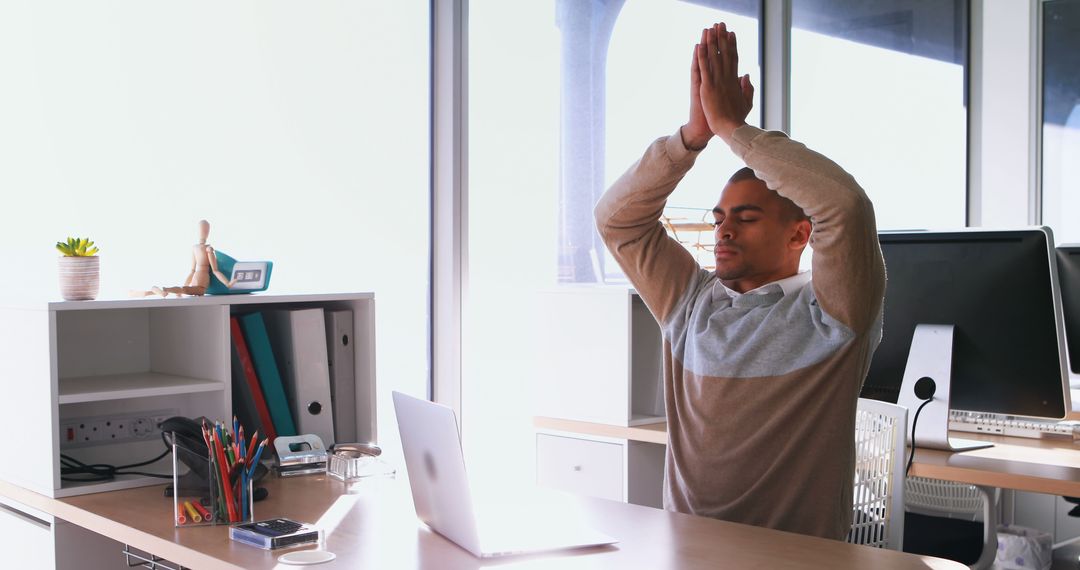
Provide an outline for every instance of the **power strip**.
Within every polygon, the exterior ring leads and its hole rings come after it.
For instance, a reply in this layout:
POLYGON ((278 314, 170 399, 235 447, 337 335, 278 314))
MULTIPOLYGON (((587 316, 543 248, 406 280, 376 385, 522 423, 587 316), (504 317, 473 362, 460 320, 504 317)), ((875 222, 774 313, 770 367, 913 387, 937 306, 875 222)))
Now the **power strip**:
POLYGON ((177 409, 158 410, 122 413, 90 417, 61 419, 59 437, 61 449, 70 449, 160 438, 161 430, 157 427, 163 420, 180 414, 177 409))

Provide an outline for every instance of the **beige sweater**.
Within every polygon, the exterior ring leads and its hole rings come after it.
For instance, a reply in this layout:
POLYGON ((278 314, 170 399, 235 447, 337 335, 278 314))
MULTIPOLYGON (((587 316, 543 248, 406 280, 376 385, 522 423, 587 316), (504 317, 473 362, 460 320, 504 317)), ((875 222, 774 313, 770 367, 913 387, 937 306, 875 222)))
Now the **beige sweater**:
POLYGON ((797 203, 812 219, 812 282, 787 293, 778 284, 766 285, 760 295, 731 296, 711 272, 702 269, 682 246, 668 236, 659 220, 667 198, 694 163, 697 153, 686 150, 678 133, 655 141, 640 160, 615 182, 595 207, 596 222, 603 239, 663 329, 665 390, 668 430, 664 499, 666 509, 842 540, 851 525, 854 466, 854 419, 858 395, 880 336, 885 277, 872 204, 852 177, 830 160, 781 134, 743 126, 736 130, 730 148, 773 190, 797 203))

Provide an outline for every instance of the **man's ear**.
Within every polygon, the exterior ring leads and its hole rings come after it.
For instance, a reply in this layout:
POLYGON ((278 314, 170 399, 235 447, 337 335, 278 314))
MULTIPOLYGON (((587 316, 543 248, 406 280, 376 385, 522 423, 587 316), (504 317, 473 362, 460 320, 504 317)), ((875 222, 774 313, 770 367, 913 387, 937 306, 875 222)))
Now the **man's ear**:
POLYGON ((808 244, 809 239, 812 229, 812 223, 808 220, 804 219, 796 222, 793 227, 791 235, 789 239, 789 248, 801 250, 808 244))

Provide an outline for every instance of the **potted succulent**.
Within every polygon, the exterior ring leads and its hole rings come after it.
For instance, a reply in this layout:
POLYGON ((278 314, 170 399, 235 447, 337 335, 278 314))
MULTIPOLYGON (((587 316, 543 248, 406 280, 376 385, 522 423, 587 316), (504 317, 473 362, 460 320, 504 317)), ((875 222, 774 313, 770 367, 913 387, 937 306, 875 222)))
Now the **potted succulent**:
POLYGON ((81 300, 93 300, 98 295, 99 287, 99 258, 95 254, 100 250, 87 238, 76 238, 68 237, 66 242, 57 242, 56 247, 63 255, 59 260, 59 275, 61 295, 67 301, 81 300))

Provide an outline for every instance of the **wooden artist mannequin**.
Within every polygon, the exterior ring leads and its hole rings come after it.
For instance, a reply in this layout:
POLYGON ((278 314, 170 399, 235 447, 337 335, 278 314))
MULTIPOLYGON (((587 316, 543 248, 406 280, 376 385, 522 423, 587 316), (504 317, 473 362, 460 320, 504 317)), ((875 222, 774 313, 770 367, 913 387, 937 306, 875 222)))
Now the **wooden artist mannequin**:
POLYGON ((231 280, 219 270, 214 249, 206 243, 210 230, 210 223, 204 219, 199 221, 199 242, 192 247, 192 258, 190 271, 182 286, 176 287, 161 287, 155 286, 149 291, 138 292, 135 296, 159 295, 166 298, 170 293, 178 296, 182 295, 203 296, 210 284, 210 272, 229 288, 235 284, 235 280, 231 280))

